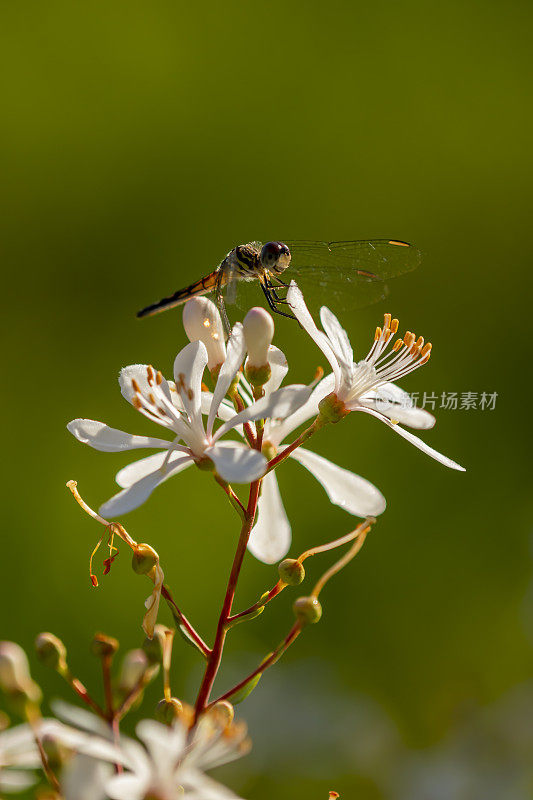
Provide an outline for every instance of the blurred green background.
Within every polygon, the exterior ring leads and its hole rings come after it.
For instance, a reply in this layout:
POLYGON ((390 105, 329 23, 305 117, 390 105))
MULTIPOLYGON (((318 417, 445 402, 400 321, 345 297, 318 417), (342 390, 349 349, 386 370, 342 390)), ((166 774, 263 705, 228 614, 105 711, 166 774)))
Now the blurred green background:
MULTIPOLYGON (((98 684, 97 664, 87 649, 95 629, 120 637, 123 650, 140 645, 142 605, 150 584, 132 573, 126 549, 97 591, 88 584, 88 557, 99 533, 63 487, 74 477, 87 501, 97 506, 115 492, 114 473, 133 457, 98 453, 78 444, 64 429, 68 419, 85 415, 125 430, 158 434, 122 400, 115 380, 122 364, 150 362, 169 375, 174 355, 185 343, 179 311, 138 322, 134 311, 208 272, 232 246, 252 239, 393 237, 415 242, 426 254, 420 270, 394 282, 388 303, 341 317, 362 357, 385 310, 435 344, 430 365, 402 382, 407 391, 498 392, 495 410, 439 411, 436 429, 423 437, 468 468, 464 475, 444 469, 364 414, 318 436, 312 448, 377 483, 389 504, 359 558, 323 592, 324 621, 304 635, 240 709, 256 745, 251 756, 220 774, 249 800, 326 799, 328 788, 357 799, 531 798, 532 701, 533 627, 530 538, 529 310, 525 305, 531 286, 531 4, 522 2, 292 2, 201 4, 110 0, 106 3, 24 0, 1 7, 0 242, 2 269, 4 478, 0 638, 16 639, 31 652, 35 633, 50 629, 66 641, 73 667, 88 685, 98 684)), ((157 491, 148 504, 123 519, 132 536, 156 546, 175 595, 206 637, 212 637, 237 531, 230 509, 205 475, 191 469, 157 491)), ((294 553, 350 529, 353 520, 333 506, 305 471, 290 463, 278 475, 293 527, 294 553)), ((290 625, 292 597, 288 591, 261 619, 232 633, 219 686, 228 687, 277 643, 290 625)), ((293 380, 307 380, 323 357, 293 324, 280 320, 275 341, 289 356, 293 380)), ((196 653, 177 642, 173 691, 191 702, 201 673, 196 653)), ((274 582, 276 571, 248 557, 237 601, 241 608, 274 582)), ((32 658, 34 675, 49 695, 64 694, 63 686, 32 658)), ((310 564, 309 584, 331 558, 310 564)), ((147 714, 158 698, 159 687, 146 701, 147 714)))

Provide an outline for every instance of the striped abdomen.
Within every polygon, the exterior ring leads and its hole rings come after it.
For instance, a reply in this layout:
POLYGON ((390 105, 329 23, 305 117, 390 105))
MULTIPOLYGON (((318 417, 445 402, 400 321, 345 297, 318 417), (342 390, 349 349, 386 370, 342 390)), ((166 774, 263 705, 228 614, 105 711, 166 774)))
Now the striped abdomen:
POLYGON ((175 306, 182 304, 192 297, 206 294, 213 291, 218 281, 222 287, 227 281, 227 276, 225 270, 222 270, 222 274, 219 274, 222 267, 219 267, 211 273, 185 288, 178 290, 174 294, 146 307, 137 313, 137 317, 139 318, 155 314, 175 306))

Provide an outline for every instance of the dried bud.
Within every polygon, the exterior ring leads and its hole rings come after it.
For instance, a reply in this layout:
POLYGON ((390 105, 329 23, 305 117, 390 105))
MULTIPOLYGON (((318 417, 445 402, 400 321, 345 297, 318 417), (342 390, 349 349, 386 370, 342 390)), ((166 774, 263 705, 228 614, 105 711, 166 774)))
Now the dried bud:
POLYGON ((223 324, 218 309, 212 301, 205 297, 193 297, 185 303, 183 311, 183 323, 187 337, 191 342, 202 341, 206 347, 208 355, 208 367, 211 372, 225 362, 226 354, 223 324))
POLYGON ((308 597, 301 597, 297 599, 293 605, 293 610, 298 620, 304 624, 313 624, 318 622, 322 615, 322 608, 320 603, 316 597, 310 596, 308 597))
POLYGON ((149 660, 143 649, 135 649, 127 652, 123 659, 119 676, 118 685, 119 689, 125 693, 131 692, 140 682, 150 666, 149 660))
POLYGON ((298 585, 302 583, 305 577, 305 570, 303 564, 298 561, 299 560, 287 558, 282 561, 278 566, 278 570, 280 578, 283 582, 289 585, 298 585))
POLYGON ((66 648, 62 641, 52 633, 44 632, 38 635, 35 642, 36 653, 40 660, 47 666, 57 671, 61 674, 67 670, 67 653, 66 648))
POLYGON ((119 644, 117 640, 102 633, 98 632, 95 635, 91 644, 91 652, 98 657, 110 657, 114 655, 119 648, 119 644))
POLYGON ((158 553, 148 544, 140 543, 134 548, 132 556, 132 570, 138 574, 148 574, 159 561, 158 553))
POLYGON ((0 644, 0 687, 6 694, 23 698, 35 703, 39 702, 42 695, 39 687, 31 678, 27 656, 24 651, 17 643, 3 640, 0 644))
POLYGON ((162 699, 157 705, 155 711, 155 718, 162 723, 170 726, 178 719, 182 713, 183 709, 182 703, 176 698, 172 697, 170 700, 162 699))
POLYGON ((271 315, 264 309, 260 307, 255 307, 248 312, 243 322, 243 328, 248 356, 246 370, 248 378, 248 372, 268 367, 268 374, 267 381, 270 374, 270 369, 268 359, 268 350, 273 338, 274 332, 274 323, 271 315))

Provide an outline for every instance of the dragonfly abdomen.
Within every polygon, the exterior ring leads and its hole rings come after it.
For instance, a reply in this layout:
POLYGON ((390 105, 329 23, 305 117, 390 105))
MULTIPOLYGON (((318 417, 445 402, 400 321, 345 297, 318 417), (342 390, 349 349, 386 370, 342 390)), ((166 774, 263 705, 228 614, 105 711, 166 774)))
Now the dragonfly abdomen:
POLYGON ((192 297, 206 294, 213 291, 218 280, 222 286, 227 282, 227 277, 224 270, 220 276, 220 267, 191 285, 179 290, 172 295, 144 308, 137 313, 137 317, 140 318, 158 313, 175 306, 182 304, 192 297))

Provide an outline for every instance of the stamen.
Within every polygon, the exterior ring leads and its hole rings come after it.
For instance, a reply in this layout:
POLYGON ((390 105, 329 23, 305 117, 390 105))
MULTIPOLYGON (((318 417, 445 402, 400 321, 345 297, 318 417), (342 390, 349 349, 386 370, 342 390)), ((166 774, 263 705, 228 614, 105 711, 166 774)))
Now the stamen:
POLYGON ((382 333, 382 329, 378 326, 376 328, 374 340, 376 341, 380 338, 382 333))
POLYGON ((152 366, 148 364, 147 371, 147 380, 149 385, 153 385, 154 381, 154 370, 152 366))
POLYGON ((388 329, 390 327, 391 323, 392 317, 390 313, 386 313, 384 316, 384 329, 388 329))
POLYGON ((391 325, 391 330, 394 335, 397 331, 399 326, 399 320, 395 318, 395 319, 392 320, 391 325))
POLYGON ((397 352, 402 346, 403 348, 404 343, 402 339, 397 339, 394 344, 392 348, 392 349, 393 352, 397 352))
POLYGON ((403 338, 404 343, 407 348, 410 348, 416 338, 414 333, 407 331, 403 338))
POLYGON ((158 370, 156 374, 156 381, 158 385, 161 385, 163 381, 163 377, 161 371, 158 370))

